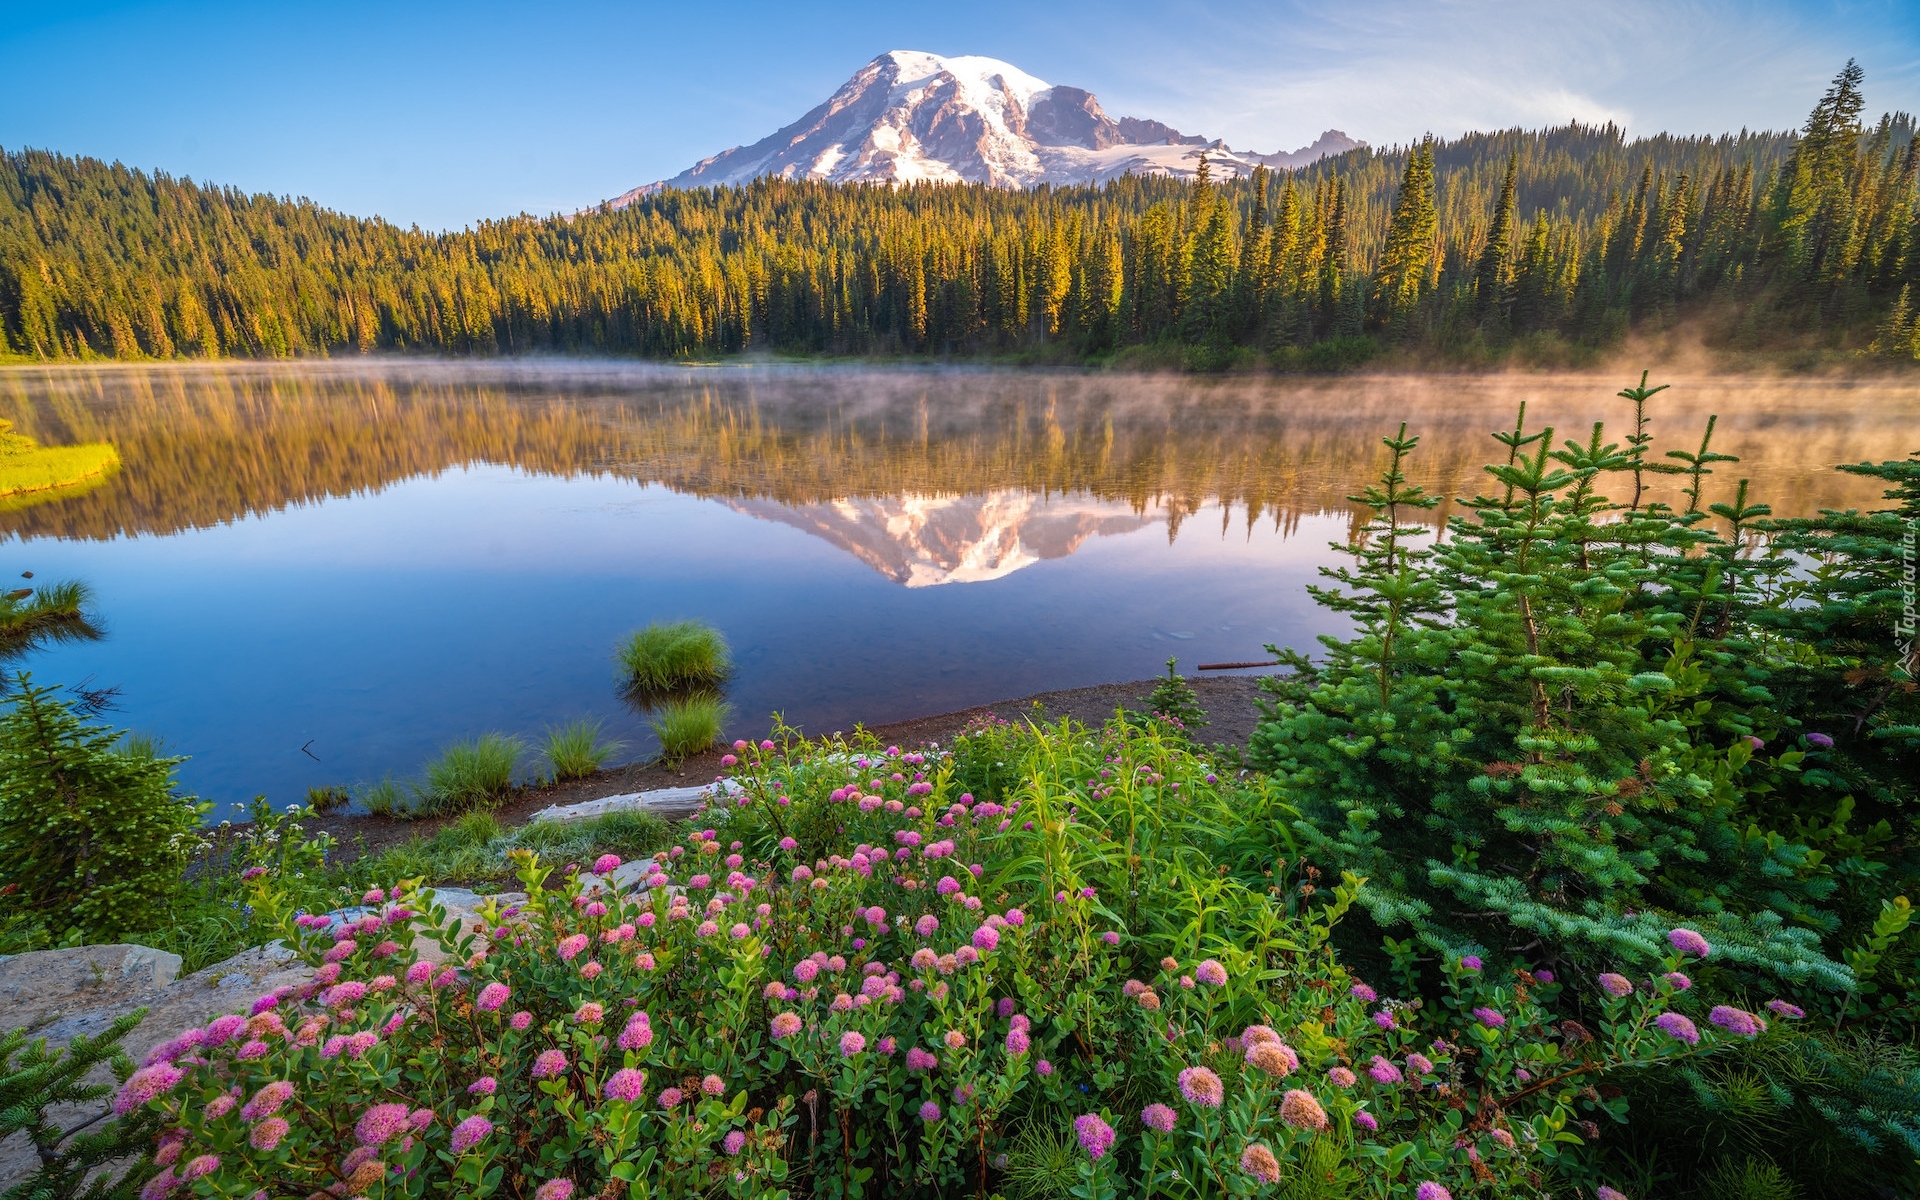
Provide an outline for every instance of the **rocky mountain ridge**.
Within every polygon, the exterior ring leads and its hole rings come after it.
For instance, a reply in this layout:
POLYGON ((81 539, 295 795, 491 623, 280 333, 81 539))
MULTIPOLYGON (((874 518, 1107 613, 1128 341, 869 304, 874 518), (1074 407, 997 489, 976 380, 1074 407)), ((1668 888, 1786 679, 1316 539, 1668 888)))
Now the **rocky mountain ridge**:
POLYGON ((1204 154, 1215 176, 1243 176, 1259 165, 1291 169, 1365 145, 1334 129, 1312 143, 1295 151, 1264 154, 1235 150, 1220 140, 1188 135, 1159 121, 1109 116, 1092 93, 1076 87, 1050 84, 997 59, 900 50, 880 55, 854 74, 834 95, 793 123, 759 141, 714 155, 672 178, 633 189, 608 203, 617 208, 661 189, 737 185, 764 177, 850 182, 966 182, 1013 188, 1041 185, 1097 184, 1127 174, 1191 177, 1204 154))

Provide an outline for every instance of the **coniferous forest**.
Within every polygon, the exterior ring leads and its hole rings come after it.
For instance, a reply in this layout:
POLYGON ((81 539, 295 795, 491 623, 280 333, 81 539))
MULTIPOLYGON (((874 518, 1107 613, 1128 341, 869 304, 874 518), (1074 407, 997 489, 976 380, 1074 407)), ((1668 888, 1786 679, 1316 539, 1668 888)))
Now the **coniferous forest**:
POLYGON ((1920 357, 1915 120, 1902 112, 1863 122, 1862 71, 1849 62, 1797 132, 1628 139, 1613 125, 1477 134, 1379 151, 1362 148, 1297 171, 1226 180, 1126 177, 1102 186, 1010 191, 975 185, 851 186, 769 179, 741 188, 659 192, 622 209, 498 220, 444 235, 338 214, 319 206, 29 149, 0 156, 0 356, 39 359, 327 356, 385 350, 462 354, 578 352, 684 357, 747 352, 886 355, 1024 355, 1037 360, 1338 367, 1384 352, 1475 361, 1513 352, 1551 359, 1698 317, 1710 344, 1739 349, 1920 357))

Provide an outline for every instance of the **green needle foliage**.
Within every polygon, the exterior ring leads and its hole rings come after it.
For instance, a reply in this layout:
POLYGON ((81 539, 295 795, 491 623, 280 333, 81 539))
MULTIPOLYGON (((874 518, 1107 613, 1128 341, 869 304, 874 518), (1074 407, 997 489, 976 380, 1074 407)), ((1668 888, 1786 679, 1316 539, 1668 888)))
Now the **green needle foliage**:
POLYGON ((650 723, 660 742, 663 759, 675 763, 709 748, 719 739, 730 708, 716 697, 697 695, 667 701, 660 706, 650 723))
POLYGON ((600 740, 602 725, 597 721, 579 719, 549 730, 545 739, 543 752, 552 770, 554 780, 561 781, 587 777, 598 771, 623 745, 618 742, 604 742, 600 740))
POLYGON ((1137 715, 1145 719, 1158 719, 1169 722, 1184 736, 1190 740, 1193 731, 1208 724, 1206 714, 1192 685, 1176 672, 1177 658, 1168 657, 1166 677, 1160 680, 1147 698, 1147 713, 1137 715))
POLYGON ((447 747, 438 758, 426 765, 427 782, 419 797, 428 813, 439 814, 479 806, 498 800, 511 789, 513 772, 527 746, 519 738, 498 733, 489 733, 476 738, 455 743, 447 747))
MULTIPOLYGON (((1768 526, 1742 480, 1725 503, 1708 503, 1716 465, 1711 422, 1697 449, 1648 458, 1645 380, 1621 394, 1635 406, 1634 435, 1623 448, 1597 426, 1580 442, 1517 424, 1494 438, 1505 452, 1439 547, 1415 546, 1402 514, 1434 504, 1404 477, 1417 438, 1386 438, 1390 461, 1380 483, 1355 499, 1374 513, 1317 599, 1356 621, 1356 637, 1323 639, 1324 659, 1278 651, 1295 671, 1269 683, 1271 706, 1251 745, 1251 762, 1272 772, 1302 813, 1294 829, 1315 864, 1368 879, 1359 901, 1382 931, 1412 933, 1396 953, 1474 952, 1591 962, 1654 957, 1666 927, 1685 920, 1716 944, 1716 963, 1771 975, 1832 1001, 1858 984, 1845 960, 1893 895, 1915 884, 1911 670, 1894 652, 1892 537, 1913 517, 1909 482, 1899 511, 1768 526), (1843 594, 1870 608, 1880 640, 1842 654, 1843 594), (1648 471, 1685 476, 1686 511, 1643 502, 1648 471), (1833 759, 1850 795, 1876 797, 1874 831, 1849 833, 1833 759), (1821 708, 1859 711, 1858 751, 1824 740, 1836 726, 1821 708), (1788 551, 1823 553, 1825 567, 1801 572, 1788 551), (1614 503, 1601 488, 1625 475, 1633 500, 1614 503), (1821 704, 1784 703, 1787 692, 1825 696, 1821 704), (1873 550, 1845 540, 1869 530, 1873 550)), ((1911 480, 1906 464, 1856 469, 1911 480)))
POLYGON ((66 1118, 75 1123, 66 1127, 49 1112, 50 1108, 95 1105, 116 1090, 110 1085, 86 1080, 98 1067, 106 1067, 117 1082, 124 1083, 135 1067, 119 1045, 144 1017, 145 1008, 121 1016, 96 1037, 77 1036, 63 1049, 49 1049, 44 1038, 29 1042, 26 1030, 15 1029, 0 1035, 0 1142, 20 1133, 32 1144, 39 1166, 0 1195, 0 1200, 131 1200, 153 1171, 151 1164, 135 1162, 126 1172, 99 1169, 148 1150, 160 1125, 159 1114, 143 1108, 118 1118, 66 1118))
POLYGON ((645 699, 681 689, 718 687, 731 673, 731 656, 726 641, 718 631, 696 620, 671 622, 655 622, 628 636, 616 648, 616 659, 623 669, 624 685, 631 696, 645 699))
POLYGON ((55 934, 71 930, 91 940, 111 942, 156 926, 178 890, 203 807, 175 793, 174 767, 184 760, 128 751, 117 746, 121 733, 79 717, 49 688, 37 687, 23 674, 0 712, 0 877, 7 885, 0 897, 0 921, 40 926, 55 934))

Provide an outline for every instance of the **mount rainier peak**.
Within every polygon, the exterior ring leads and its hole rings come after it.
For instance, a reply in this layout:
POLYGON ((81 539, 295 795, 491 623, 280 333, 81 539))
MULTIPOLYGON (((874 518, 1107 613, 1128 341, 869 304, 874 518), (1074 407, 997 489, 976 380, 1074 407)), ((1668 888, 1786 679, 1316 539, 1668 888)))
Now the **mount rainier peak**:
POLYGON ((1099 183, 1128 173, 1191 176, 1204 152, 1215 175, 1243 175, 1259 164, 1282 168, 1299 166, 1364 145, 1333 129, 1301 151, 1271 154, 1236 152, 1221 142, 1186 135, 1158 121, 1108 117, 1091 92, 1045 82, 1001 60, 976 56, 946 57, 903 49, 880 55, 854 74, 832 97, 793 123, 754 144, 727 150, 668 180, 634 189, 610 202, 616 208, 664 187, 685 188, 740 184, 765 176, 838 182, 973 182, 1005 187, 1099 183))

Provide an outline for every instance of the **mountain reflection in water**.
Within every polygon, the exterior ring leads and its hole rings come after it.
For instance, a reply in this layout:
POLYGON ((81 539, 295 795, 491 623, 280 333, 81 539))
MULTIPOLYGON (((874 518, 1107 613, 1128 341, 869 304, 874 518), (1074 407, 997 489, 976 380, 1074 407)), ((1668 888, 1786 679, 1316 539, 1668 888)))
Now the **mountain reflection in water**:
MULTIPOLYGON (((124 468, 97 488, 0 512, 0 567, 96 582, 113 636, 95 648, 61 648, 28 665, 44 678, 127 684, 124 723, 164 733, 188 754, 187 781, 217 799, 413 772, 434 746, 493 727, 526 733, 582 711, 603 715, 639 753, 650 741, 612 697, 606 654, 617 635, 656 617, 701 616, 720 623, 738 648, 737 727, 752 733, 775 708, 816 730, 895 719, 1032 691, 1151 674, 1170 652, 1185 662, 1255 658, 1268 640, 1303 646, 1338 625, 1301 591, 1357 519, 1349 499, 1380 467, 1379 439, 1405 421, 1423 439, 1410 473, 1437 496, 1471 495, 1523 399, 1530 426, 1584 442, 1596 420, 1619 442, 1630 414, 1614 378, 1217 380, 955 370, 735 367, 686 369, 585 362, 418 363, 377 360, 293 365, 0 369, 0 415, 43 445, 112 441, 124 468)), ((1680 380, 1651 405, 1657 449, 1696 448, 1708 414, 1720 414, 1714 449, 1743 459, 1716 469, 1709 502, 1750 477, 1752 498, 1782 514, 1876 503, 1873 484, 1832 470, 1834 463, 1903 456, 1919 442, 1913 389, 1890 384, 1680 380)))

